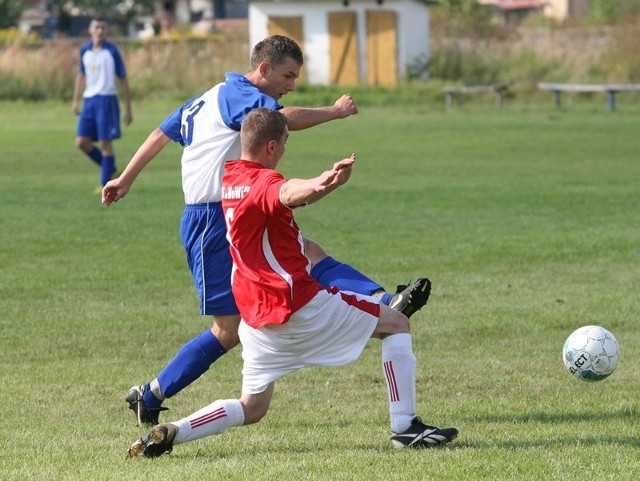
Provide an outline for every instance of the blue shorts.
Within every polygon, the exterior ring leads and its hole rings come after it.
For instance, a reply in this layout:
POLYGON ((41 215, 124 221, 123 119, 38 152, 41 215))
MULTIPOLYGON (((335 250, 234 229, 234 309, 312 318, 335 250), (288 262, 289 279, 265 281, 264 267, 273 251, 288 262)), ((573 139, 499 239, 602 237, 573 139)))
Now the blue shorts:
POLYGON ((113 140, 121 137, 119 103, 116 95, 99 95, 89 98, 85 98, 82 111, 79 118, 77 129, 77 136, 89 138, 93 140, 113 140))
POLYGON ((192 274, 197 293, 200 297, 200 315, 230 315, 239 314, 231 289, 231 279, 232 261, 226 236, 226 225, 221 203, 187 205, 182 215, 180 230, 181 239, 186 252, 188 264, 192 274))

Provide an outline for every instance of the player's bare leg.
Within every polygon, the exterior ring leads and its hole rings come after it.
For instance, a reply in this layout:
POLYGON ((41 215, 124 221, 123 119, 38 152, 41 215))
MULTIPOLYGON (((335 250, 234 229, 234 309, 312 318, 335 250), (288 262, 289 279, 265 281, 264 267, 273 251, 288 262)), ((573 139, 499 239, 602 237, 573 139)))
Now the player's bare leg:
POLYGON ((213 334, 227 351, 237 346, 240 342, 238 334, 238 329, 241 319, 240 315, 231 315, 227 316, 214 316, 214 321, 211 330, 213 334))

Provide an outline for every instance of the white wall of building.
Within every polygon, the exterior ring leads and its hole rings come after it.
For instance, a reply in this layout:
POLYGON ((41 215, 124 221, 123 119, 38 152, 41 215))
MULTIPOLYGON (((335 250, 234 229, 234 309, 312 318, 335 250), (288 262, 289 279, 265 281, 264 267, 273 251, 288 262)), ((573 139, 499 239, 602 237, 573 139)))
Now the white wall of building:
POLYGON ((394 10, 397 14, 397 32, 399 76, 404 76, 404 66, 417 57, 429 57, 429 26, 427 6, 423 3, 413 0, 386 0, 380 5, 374 0, 350 0, 348 6, 344 6, 342 1, 286 1, 268 2, 254 1, 249 4, 249 38, 252 46, 268 35, 267 22, 269 17, 280 16, 303 17, 304 48, 305 64, 304 68, 307 81, 312 84, 329 84, 330 68, 328 13, 344 11, 357 12, 358 45, 361 59, 360 71, 363 84, 366 77, 366 22, 365 11, 370 10, 394 10))

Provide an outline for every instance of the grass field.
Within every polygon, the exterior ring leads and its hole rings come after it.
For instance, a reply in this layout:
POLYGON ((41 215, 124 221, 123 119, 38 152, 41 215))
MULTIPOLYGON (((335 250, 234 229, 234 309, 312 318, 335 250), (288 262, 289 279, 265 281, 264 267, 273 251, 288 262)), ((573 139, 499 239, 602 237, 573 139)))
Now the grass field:
MULTIPOLYGON (((358 160, 351 183, 322 202, 296 214, 304 233, 392 289, 421 274, 430 276, 435 287, 429 305, 411 319, 418 362, 418 411, 427 423, 458 426, 461 436, 446 448, 423 451, 395 451, 388 442, 388 417, 378 341, 372 341, 357 364, 345 368, 305 370, 279 381, 271 411, 262 423, 177 447, 172 454, 155 460, 123 460, 127 446, 142 434, 122 399, 129 386, 152 378, 184 342, 208 327, 210 321, 197 315, 197 302, 177 233, 182 204, 178 146, 169 146, 144 172, 126 199, 106 210, 95 193, 99 171, 73 147, 75 121, 67 104, 0 103, 0 479, 85 480, 199 479, 250 480, 640 480, 639 359, 640 215, 638 106, 626 105, 611 115, 599 101, 555 111, 552 106, 509 105, 497 112, 489 105, 464 106, 448 113, 428 105, 362 108, 359 116, 291 135, 282 167, 288 177, 314 175, 355 150, 358 160), (559 355, 565 338, 579 325, 601 324, 616 334, 622 353, 618 370, 604 382, 589 384, 576 381, 565 371, 559 355)), ((203 378, 169 401, 165 420, 178 419, 216 399, 239 395, 241 360, 239 349, 222 358, 203 378)), ((157 100, 135 106, 133 124, 116 144, 121 166, 176 102, 157 100)))

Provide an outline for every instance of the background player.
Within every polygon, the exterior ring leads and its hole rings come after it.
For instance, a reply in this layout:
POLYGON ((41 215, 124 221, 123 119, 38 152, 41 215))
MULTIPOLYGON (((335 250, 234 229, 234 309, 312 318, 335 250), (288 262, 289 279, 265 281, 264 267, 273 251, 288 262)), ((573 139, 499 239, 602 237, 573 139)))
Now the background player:
POLYGON ((124 122, 127 126, 132 122, 131 98, 125 65, 118 48, 106 39, 108 25, 104 18, 93 18, 88 29, 91 41, 81 45, 79 69, 75 81, 72 105, 72 112, 80 116, 77 127, 76 146, 101 167, 100 187, 104 186, 112 177, 116 171, 116 163, 112 140, 121 138, 119 104, 117 94, 116 77, 119 81, 125 106, 124 122), (83 107, 80 113, 79 100, 83 90, 83 107), (99 148, 92 143, 97 140, 99 148))

